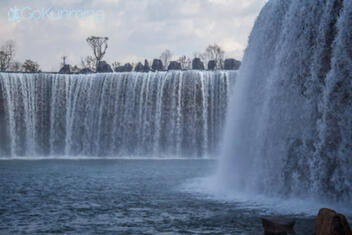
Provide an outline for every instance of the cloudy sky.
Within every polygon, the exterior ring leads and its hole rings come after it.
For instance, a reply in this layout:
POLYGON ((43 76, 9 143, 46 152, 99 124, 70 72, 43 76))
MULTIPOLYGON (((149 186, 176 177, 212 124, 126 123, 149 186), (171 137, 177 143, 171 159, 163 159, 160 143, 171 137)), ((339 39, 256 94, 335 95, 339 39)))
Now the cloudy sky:
POLYGON ((256 17, 267 0, 0 0, 0 44, 11 39, 16 42, 16 60, 23 61, 28 58, 38 61, 43 70, 55 71, 59 69, 60 59, 63 55, 67 55, 69 64, 80 64, 80 58, 93 54, 85 40, 89 35, 104 36, 109 36, 109 47, 104 59, 111 63, 115 61, 123 62, 136 62, 140 60, 157 58, 164 49, 169 49, 175 57, 183 55, 191 56, 196 52, 202 52, 208 44, 218 43, 226 52, 226 56, 241 59, 246 46, 248 37, 256 17))

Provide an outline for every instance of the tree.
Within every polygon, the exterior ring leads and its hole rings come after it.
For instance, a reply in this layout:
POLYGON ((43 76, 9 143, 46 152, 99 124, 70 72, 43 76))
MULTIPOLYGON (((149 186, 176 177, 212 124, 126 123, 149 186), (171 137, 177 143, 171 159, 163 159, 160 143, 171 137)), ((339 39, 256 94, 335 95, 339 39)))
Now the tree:
POLYGON ((103 37, 91 36, 86 39, 87 43, 90 45, 93 50, 95 58, 97 63, 102 59, 106 52, 106 50, 108 46, 107 41, 108 41, 108 37, 103 37))
POLYGON ((161 60, 164 66, 164 69, 167 69, 168 65, 172 58, 172 54, 170 50, 166 49, 167 50, 164 50, 160 56, 160 60, 161 60))
POLYGON ((96 72, 96 66, 97 62, 96 58, 95 58, 92 56, 88 56, 84 58, 81 58, 81 64, 82 68, 87 68, 94 72, 95 70, 96 72))
POLYGON ((191 69, 192 65, 192 60, 186 56, 182 56, 180 58, 179 56, 178 62, 181 64, 181 68, 185 70, 190 69, 191 69))
POLYGON ((121 66, 121 63, 117 61, 116 61, 112 63, 112 68, 114 71, 117 67, 121 66))
POLYGON ((14 41, 10 40, 6 42, 5 43, 1 48, 0 53, 0 71, 6 71, 10 66, 14 58, 15 52, 15 45, 14 41))
POLYGON ((222 48, 216 44, 212 44, 214 45, 209 45, 206 49, 204 56, 205 56, 204 61, 207 65, 207 61, 212 60, 214 60, 216 63, 218 69, 223 69, 224 63, 224 55, 225 53, 223 49, 222 51, 222 48))
POLYGON ((22 66, 24 72, 30 72, 34 73, 35 72, 39 72, 39 64, 31 60, 27 59, 22 66))
POLYGON ((205 53, 195 52, 194 51, 193 58, 199 58, 203 61, 206 60, 206 54, 205 53))
POLYGON ((22 64, 20 62, 16 61, 15 61, 11 63, 9 69, 11 70, 9 71, 17 72, 21 72, 22 70, 22 64))

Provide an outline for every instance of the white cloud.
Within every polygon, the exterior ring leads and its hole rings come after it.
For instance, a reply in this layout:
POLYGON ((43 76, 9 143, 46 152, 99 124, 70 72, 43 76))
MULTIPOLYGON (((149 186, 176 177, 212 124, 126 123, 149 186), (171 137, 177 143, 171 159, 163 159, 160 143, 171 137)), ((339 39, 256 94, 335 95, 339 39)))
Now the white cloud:
POLYGON ((237 39, 231 38, 226 38, 221 41, 220 46, 226 51, 237 51, 244 50, 245 48, 245 46, 240 43, 235 40, 237 39))

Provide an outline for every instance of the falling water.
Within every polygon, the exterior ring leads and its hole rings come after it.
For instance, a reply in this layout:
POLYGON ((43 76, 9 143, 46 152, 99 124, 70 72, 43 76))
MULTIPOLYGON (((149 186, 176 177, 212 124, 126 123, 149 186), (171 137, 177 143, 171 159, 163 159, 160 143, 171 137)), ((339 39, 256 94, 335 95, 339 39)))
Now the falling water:
POLYGON ((252 31, 230 104, 219 176, 222 186, 233 191, 253 194, 280 195, 306 198, 306 196, 343 202, 352 200, 352 30, 352 0, 270 0, 261 12, 252 31))
POLYGON ((129 157, 133 156, 142 157, 206 157, 211 155, 216 151, 220 134, 223 128, 229 93, 237 72, 218 71, 214 72, 190 71, 171 71, 169 72, 97 74, 89 75, 25 74, 0 73, 0 157, 34 157, 85 156, 129 157))

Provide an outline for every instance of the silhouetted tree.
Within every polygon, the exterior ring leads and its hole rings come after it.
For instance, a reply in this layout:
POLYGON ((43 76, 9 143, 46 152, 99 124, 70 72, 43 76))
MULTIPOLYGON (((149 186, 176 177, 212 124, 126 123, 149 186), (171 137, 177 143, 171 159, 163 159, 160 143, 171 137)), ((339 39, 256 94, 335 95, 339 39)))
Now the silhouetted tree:
POLYGON ((165 69, 167 69, 168 65, 172 58, 172 54, 170 50, 166 49, 167 50, 164 50, 160 56, 160 60, 162 61, 164 68, 165 69))
POLYGON ((84 58, 81 58, 81 64, 82 68, 87 68, 91 70, 92 71, 96 71, 96 66, 97 62, 96 58, 95 58, 92 56, 88 56, 84 58))
POLYGON ((216 67, 219 69, 223 69, 224 67, 224 55, 225 53, 219 45, 215 44, 211 45, 209 45, 206 49, 205 53, 204 54, 204 62, 206 62, 206 65, 209 60, 214 60, 216 63, 216 67))
POLYGON ((86 39, 87 43, 90 45, 93 50, 95 58, 96 58, 96 62, 99 63, 105 54, 108 47, 107 40, 108 42, 108 37, 103 37, 91 36, 86 39))
POLYGON ((24 72, 39 72, 39 64, 31 60, 27 59, 22 66, 24 72))
POLYGON ((184 69, 191 69, 192 64, 192 60, 186 56, 183 56, 179 57, 178 61, 181 65, 181 68, 184 69))
POLYGON ((210 60, 214 60, 216 64, 216 68, 219 69, 223 69, 224 67, 224 56, 225 52, 224 51, 219 45, 215 44, 211 45, 209 45, 206 49, 204 53, 200 53, 198 52, 194 53, 194 58, 199 58, 203 63, 207 65, 210 60))
POLYGON ((22 64, 20 62, 16 61, 15 61, 11 63, 9 68, 10 70, 11 71, 18 72, 22 71, 22 64))
POLYGON ((116 68, 122 65, 121 64, 121 63, 117 61, 114 62, 110 65, 112 65, 112 69, 115 71, 116 68))
POLYGON ((207 60, 206 59, 206 54, 205 53, 195 52, 194 52, 193 56, 193 60, 194 58, 198 58, 202 60, 203 61, 207 60))
POLYGON ((8 70, 14 58, 15 54, 15 45, 14 41, 10 40, 6 42, 5 43, 5 44, 1 46, 0 55, 0 71, 4 71, 8 70))

